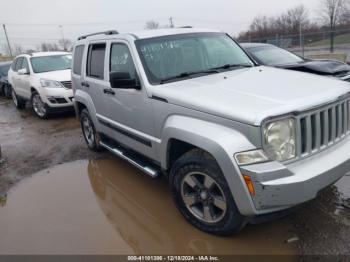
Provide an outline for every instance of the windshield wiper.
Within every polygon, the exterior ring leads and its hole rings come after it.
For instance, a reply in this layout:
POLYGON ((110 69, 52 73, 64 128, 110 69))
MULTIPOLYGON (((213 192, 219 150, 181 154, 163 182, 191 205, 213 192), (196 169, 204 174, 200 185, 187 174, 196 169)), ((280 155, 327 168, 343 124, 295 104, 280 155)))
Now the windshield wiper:
POLYGON ((213 68, 210 70, 217 70, 221 69, 225 70, 233 68, 238 68, 247 67, 245 68, 249 67, 253 67, 253 65, 247 64, 225 64, 225 65, 213 68))
POLYGON ((221 73, 217 70, 215 69, 211 69, 209 70, 205 70, 193 72, 184 72, 178 75, 162 79, 160 82, 160 84, 162 84, 178 79, 187 78, 195 75, 204 74, 210 74, 221 73))

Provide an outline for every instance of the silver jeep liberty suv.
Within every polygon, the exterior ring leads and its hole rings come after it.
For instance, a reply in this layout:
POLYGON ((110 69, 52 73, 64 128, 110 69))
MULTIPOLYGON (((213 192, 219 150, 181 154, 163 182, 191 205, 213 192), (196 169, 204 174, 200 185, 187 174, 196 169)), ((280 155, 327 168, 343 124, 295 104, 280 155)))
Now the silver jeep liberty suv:
POLYGON ((80 37, 74 48, 72 78, 75 108, 82 125, 82 130, 89 148, 93 150, 107 149, 153 177, 163 174, 167 177, 174 200, 179 210, 188 221, 201 230, 218 235, 228 235, 237 232, 254 219, 280 213, 316 197, 319 191, 336 182, 350 170, 350 87, 348 83, 310 74, 258 66, 229 35, 218 31, 186 28, 143 31, 121 34, 113 30, 80 37))

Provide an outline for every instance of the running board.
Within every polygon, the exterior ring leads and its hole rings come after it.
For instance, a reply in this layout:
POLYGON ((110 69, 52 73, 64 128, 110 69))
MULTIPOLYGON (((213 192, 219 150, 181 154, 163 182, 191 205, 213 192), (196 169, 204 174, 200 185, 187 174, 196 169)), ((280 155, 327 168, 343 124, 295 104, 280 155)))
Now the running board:
POLYGON ((135 157, 131 157, 126 154, 121 148, 114 148, 108 145, 104 142, 100 142, 100 145, 114 154, 129 162, 131 164, 142 171, 148 175, 153 178, 159 177, 160 175, 160 171, 154 168, 149 166, 145 161, 138 159, 135 157))

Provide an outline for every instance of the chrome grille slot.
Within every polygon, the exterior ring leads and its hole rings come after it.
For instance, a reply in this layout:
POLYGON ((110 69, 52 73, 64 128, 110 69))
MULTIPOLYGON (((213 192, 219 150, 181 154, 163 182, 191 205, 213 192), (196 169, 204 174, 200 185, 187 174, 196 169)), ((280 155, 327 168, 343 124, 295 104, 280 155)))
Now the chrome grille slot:
POLYGON ((68 89, 72 89, 72 85, 71 81, 62 81, 61 83, 64 87, 68 89))
POLYGON ((309 112, 300 114, 296 117, 297 139, 297 159, 304 158, 323 150, 326 149, 350 135, 350 100, 349 97, 334 103, 309 112))

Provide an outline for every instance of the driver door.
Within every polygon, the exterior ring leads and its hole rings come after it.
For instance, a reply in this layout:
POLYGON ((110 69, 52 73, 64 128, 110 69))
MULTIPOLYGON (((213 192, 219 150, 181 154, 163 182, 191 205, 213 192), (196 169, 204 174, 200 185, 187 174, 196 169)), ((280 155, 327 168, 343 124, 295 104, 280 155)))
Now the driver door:
MULTIPOLYGON (((151 157, 155 157, 154 145, 152 148, 152 144, 155 140, 154 136, 154 124, 152 103, 148 96, 144 87, 138 88, 135 85, 135 89, 109 88, 109 92, 104 91, 103 98, 104 96, 105 105, 107 105, 106 117, 110 120, 113 125, 114 133, 124 144, 130 145, 138 151, 151 157)), ((112 41, 109 43, 108 54, 108 60, 106 66, 109 70, 107 76, 109 82, 109 74, 112 72, 117 72, 128 73, 132 79, 138 80, 138 70, 135 65, 133 56, 128 43, 123 41, 112 41)))

